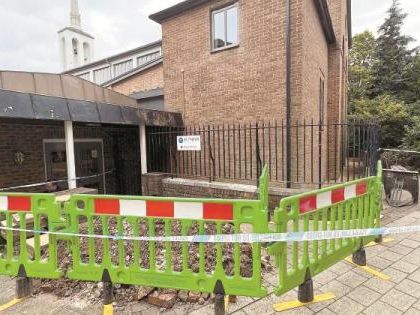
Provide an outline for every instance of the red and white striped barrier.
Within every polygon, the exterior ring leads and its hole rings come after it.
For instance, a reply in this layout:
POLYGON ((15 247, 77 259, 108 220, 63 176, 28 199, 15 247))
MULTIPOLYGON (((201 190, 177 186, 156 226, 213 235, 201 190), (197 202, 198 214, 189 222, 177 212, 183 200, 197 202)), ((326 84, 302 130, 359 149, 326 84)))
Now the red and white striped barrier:
POLYGON ((198 202, 180 202, 166 201, 144 200, 101 199, 97 197, 94 201, 94 211, 96 214, 128 216, 149 217, 156 217, 180 219, 215 220, 233 221, 233 204, 226 203, 198 202))
POLYGON ((331 206, 338 203, 367 193, 368 186, 367 182, 360 182, 362 183, 355 184, 325 192, 316 194, 309 196, 301 198, 299 204, 299 210, 301 214, 307 213, 322 208, 326 207, 331 206))
POLYGON ((31 211, 31 199, 30 197, 22 196, 0 196, 0 211, 31 211))

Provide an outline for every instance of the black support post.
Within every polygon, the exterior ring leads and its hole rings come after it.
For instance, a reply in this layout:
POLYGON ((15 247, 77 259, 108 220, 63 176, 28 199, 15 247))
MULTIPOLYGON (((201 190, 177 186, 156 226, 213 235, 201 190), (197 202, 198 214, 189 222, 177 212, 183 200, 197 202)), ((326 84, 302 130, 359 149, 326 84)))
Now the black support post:
POLYGON ((353 252, 352 259, 353 263, 357 264, 359 266, 366 266, 366 253, 364 248, 362 246, 359 250, 354 253, 353 252))
POLYGON ((305 282, 299 286, 298 291, 298 300, 302 303, 306 303, 311 302, 315 299, 314 298, 313 281, 312 278, 308 278, 310 279, 305 280, 305 282))
POLYGON ((113 286, 108 270, 105 270, 102 277, 103 289, 102 299, 103 301, 103 305, 108 305, 113 303, 113 286))
POLYGON ((33 291, 33 284, 32 279, 27 277, 26 272, 22 264, 19 269, 18 275, 16 279, 16 287, 15 294, 17 299, 19 299, 27 297, 32 295, 33 291))
POLYGON ((217 315, 224 315, 226 314, 225 309, 225 293, 222 282, 219 279, 216 283, 214 290, 215 297, 214 304, 214 314, 217 315))

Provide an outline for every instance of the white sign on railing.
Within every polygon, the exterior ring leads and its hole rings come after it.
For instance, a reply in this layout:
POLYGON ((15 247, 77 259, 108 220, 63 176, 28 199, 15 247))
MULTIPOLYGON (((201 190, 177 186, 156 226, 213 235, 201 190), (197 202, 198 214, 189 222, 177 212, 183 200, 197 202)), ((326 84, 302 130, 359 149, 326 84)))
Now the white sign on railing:
POLYGON ((180 151, 201 151, 201 139, 199 135, 195 135, 193 136, 177 136, 177 150, 180 151))

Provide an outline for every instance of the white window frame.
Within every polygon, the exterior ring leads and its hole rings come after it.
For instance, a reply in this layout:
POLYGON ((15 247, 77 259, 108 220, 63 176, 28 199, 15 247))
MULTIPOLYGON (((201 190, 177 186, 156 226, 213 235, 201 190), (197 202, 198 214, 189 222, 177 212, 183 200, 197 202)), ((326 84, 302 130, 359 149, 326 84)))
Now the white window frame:
MULTIPOLYGON (((217 52, 223 50, 234 48, 239 46, 240 38, 240 26, 239 28, 240 20, 239 4, 240 3, 236 2, 235 3, 225 6, 219 9, 213 10, 211 12, 211 51, 213 52, 217 52), (236 8, 237 12, 237 17, 238 21, 237 26, 237 42, 233 44, 229 45, 226 45, 222 47, 216 48, 214 44, 215 44, 215 37, 214 39, 215 31, 215 25, 214 18, 216 14, 227 11, 228 10, 232 8, 236 8)), ((227 35, 227 14, 225 14, 225 38, 227 35)), ((226 37, 225 39, 225 44, 226 42, 226 37)))

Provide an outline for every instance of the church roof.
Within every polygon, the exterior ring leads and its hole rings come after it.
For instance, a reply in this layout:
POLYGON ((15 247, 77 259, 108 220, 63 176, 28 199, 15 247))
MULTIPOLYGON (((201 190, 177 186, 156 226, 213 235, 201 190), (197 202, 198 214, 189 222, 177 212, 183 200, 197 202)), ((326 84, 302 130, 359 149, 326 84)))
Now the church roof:
POLYGON ((82 35, 86 36, 92 39, 94 39, 94 37, 89 34, 85 32, 80 29, 73 27, 66 27, 62 29, 57 32, 60 33, 66 30, 67 30, 78 33, 82 35))
POLYGON ((102 84, 103 87, 108 87, 132 76, 140 73, 160 64, 162 64, 163 60, 163 56, 153 60, 137 67, 114 78, 102 84))
POLYGON ((152 48, 156 46, 161 46, 162 44, 162 40, 158 40, 135 48, 130 50, 125 51, 108 57, 100 59, 90 63, 88 63, 76 68, 73 68, 63 72, 63 74, 72 74, 94 66, 103 64, 105 62, 111 62, 130 55, 135 54, 138 52, 140 52, 149 48, 152 48))

